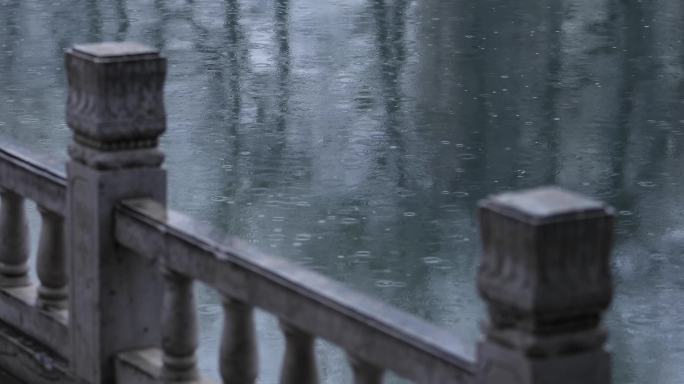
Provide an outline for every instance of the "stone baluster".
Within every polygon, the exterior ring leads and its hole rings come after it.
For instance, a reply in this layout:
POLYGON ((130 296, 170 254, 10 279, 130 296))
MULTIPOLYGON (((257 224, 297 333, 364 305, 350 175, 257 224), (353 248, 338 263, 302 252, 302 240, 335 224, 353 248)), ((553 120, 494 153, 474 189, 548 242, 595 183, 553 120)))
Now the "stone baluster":
POLYGON ((483 256, 478 275, 478 288, 488 307, 488 321, 485 327, 485 340, 478 345, 478 366, 477 383, 482 384, 607 384, 611 382, 610 356, 603 348, 607 333, 601 326, 601 317, 611 301, 612 289, 609 259, 612 237, 612 210, 603 204, 557 188, 549 187, 498 195, 483 201, 480 206, 480 223, 483 246, 483 256))
POLYGON ((151 198, 162 204, 166 202, 166 172, 161 167, 164 157, 158 146, 158 139, 166 127, 163 87, 166 73, 166 59, 156 50, 136 43, 120 42, 76 45, 66 51, 65 60, 68 85, 66 120, 74 135, 68 149, 70 158, 67 164, 67 187, 66 238, 69 261, 69 315, 71 342, 70 368, 79 383, 113 383, 115 379, 114 363, 116 355, 122 351, 158 347, 161 341, 159 322, 163 289, 158 265, 117 245, 114 230, 114 210, 121 200, 132 198, 151 198))
POLYGON ((352 368, 354 384, 379 384, 382 382, 383 370, 378 367, 358 358, 352 354, 348 354, 348 359, 352 368))
POLYGON ((224 383, 237 384, 250 384, 255 382, 258 374, 258 358, 256 344, 256 337, 252 307, 245 303, 231 298, 225 298, 223 303, 224 315, 224 324, 220 350, 219 366, 222 379, 224 383))
POLYGON ((285 337, 285 343, 286 345, 280 380, 280 384, 314 384, 318 383, 318 378, 314 348, 314 338, 309 334, 281 320, 280 327, 285 337))
POLYGON ((68 295, 65 246, 63 217, 40 206, 38 207, 42 220, 40 236, 37 255, 37 274, 41 284, 38 291, 38 305, 44 308, 49 308, 66 309, 68 295))
POLYGON ((191 279, 176 272, 164 269, 163 274, 165 285, 162 308, 162 347, 163 355, 162 378, 165 382, 180 382, 196 380, 198 376, 196 356, 195 352, 198 345, 196 310, 193 288, 193 283, 191 279))
POLYGON ((24 202, 24 198, 10 190, 2 189, 0 192, 1 203, 0 210, 0 285, 3 287, 11 287, 24 286, 30 284, 28 276, 28 260, 29 256, 28 225, 25 213, 24 202))

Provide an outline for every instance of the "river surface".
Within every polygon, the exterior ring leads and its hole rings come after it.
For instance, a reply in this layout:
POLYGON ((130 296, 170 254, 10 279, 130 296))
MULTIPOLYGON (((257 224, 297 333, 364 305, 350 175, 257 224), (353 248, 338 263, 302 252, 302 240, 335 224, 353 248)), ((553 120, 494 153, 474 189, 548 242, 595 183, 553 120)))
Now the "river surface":
MULTIPOLYGON (((617 211, 616 244, 613 256, 616 290, 614 302, 607 317, 616 383, 684 383, 684 71, 684 3, 680 0, 578 0, 572 1, 444 0, 57 1, 0 0, 0 132, 64 160, 70 133, 64 122, 65 88, 63 50, 75 43, 109 40, 135 40, 160 48, 170 61, 166 93, 169 126, 162 143, 168 159, 170 206, 243 238, 262 249, 318 271, 455 332, 473 352, 484 310, 475 290, 474 278, 480 250, 474 212, 478 200, 492 193, 554 183, 611 203, 617 211)), ((203 373, 216 377, 216 346, 222 319, 218 295, 198 286, 202 330, 200 356, 203 373)), ((273 318, 259 313, 261 383, 276 383, 283 345, 273 318)), ((350 382, 341 351, 319 342, 319 366, 324 383, 350 382)))

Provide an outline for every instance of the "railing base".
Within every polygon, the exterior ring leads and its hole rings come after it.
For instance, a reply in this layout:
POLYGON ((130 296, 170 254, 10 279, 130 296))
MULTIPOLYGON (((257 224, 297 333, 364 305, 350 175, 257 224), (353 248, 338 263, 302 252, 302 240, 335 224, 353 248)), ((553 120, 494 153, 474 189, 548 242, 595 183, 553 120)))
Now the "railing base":
POLYGON ((66 310, 42 309, 37 306, 37 289, 35 285, 25 287, 15 288, 0 288, 0 316, 8 326, 19 329, 29 337, 35 339, 60 356, 65 358, 70 352, 70 343, 68 325, 68 314, 66 310))
POLYGON ((543 383, 566 384, 603 384, 610 383, 610 355, 605 351, 598 349, 575 353, 570 353, 551 357, 531 358, 520 351, 514 350, 489 342, 479 343, 478 356, 479 367, 476 384, 539 384, 543 383))
MULTIPOLYGON (((117 356, 116 363, 116 375, 118 383, 135 384, 160 384, 164 382, 161 377, 162 365, 162 350, 155 348, 149 348, 121 353, 117 356)), ((183 382, 183 384, 216 384, 212 381, 207 379, 200 379, 183 382)))
POLYGON ((0 323, 0 369, 5 371, 27 383, 36 384, 69 384, 74 382, 73 378, 69 376, 66 362, 51 352, 45 347, 36 341, 21 334, 3 323, 0 323))

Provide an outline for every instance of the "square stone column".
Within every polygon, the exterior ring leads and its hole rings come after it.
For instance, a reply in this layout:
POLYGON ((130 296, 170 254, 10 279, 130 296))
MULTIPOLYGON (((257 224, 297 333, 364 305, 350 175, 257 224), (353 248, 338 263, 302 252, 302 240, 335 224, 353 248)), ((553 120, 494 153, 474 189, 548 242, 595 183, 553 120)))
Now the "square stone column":
POLYGON ((147 197, 166 203, 166 172, 160 167, 164 157, 157 147, 158 137, 164 132, 166 124, 163 97, 166 61, 156 50, 134 43, 100 43, 75 46, 67 51, 65 57, 68 80, 67 122, 74 135, 69 148, 67 205, 67 248, 70 259, 70 324, 72 347, 71 368, 78 379, 89 384, 114 383, 114 358, 117 352, 160 345, 159 326, 162 288, 157 266, 152 261, 131 253, 117 244, 114 237, 113 209, 122 198, 147 197))
POLYGON ((485 327, 485 340, 478 345, 478 384, 610 384, 610 358, 603 348, 607 333, 601 326, 601 316, 610 304, 612 293, 612 283, 609 258, 612 239, 613 210, 602 203, 553 187, 548 187, 519 192, 505 193, 481 201, 479 214, 483 249, 483 256, 478 275, 478 288, 487 305, 489 315, 485 327))

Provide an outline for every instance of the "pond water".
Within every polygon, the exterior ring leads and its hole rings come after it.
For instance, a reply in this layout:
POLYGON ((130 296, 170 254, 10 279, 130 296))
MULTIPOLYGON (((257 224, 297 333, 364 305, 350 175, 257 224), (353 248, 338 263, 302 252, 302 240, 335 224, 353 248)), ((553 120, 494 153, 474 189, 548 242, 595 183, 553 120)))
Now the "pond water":
MULTIPOLYGON (((0 132, 62 159, 70 134, 63 121, 65 98, 63 50, 75 43, 109 40, 135 40, 160 48, 170 61, 166 93, 169 127, 162 143, 170 178, 170 205, 198 219, 219 226, 265 250, 314 269, 460 334, 472 353, 483 309, 475 291, 474 277, 480 251, 473 210, 478 200, 491 193, 555 183, 611 203, 617 211, 617 237, 613 260, 617 295, 607 318, 616 382, 677 384, 684 381, 684 199, 683 154, 684 146, 684 3, 680 0, 620 1, 401 0, 51 1, 0 0, 0 132)), ((204 373, 216 377, 216 345, 222 319, 216 293, 199 286, 202 335, 200 353, 204 373)), ((274 319, 260 313, 261 383, 276 383, 282 344, 274 319)), ((322 382, 347 383, 350 375, 339 351, 319 342, 322 382)))

